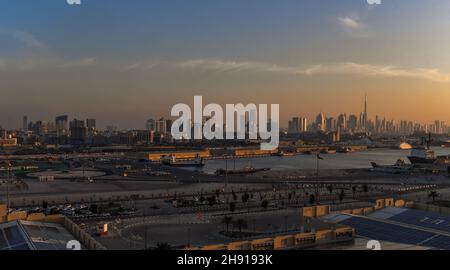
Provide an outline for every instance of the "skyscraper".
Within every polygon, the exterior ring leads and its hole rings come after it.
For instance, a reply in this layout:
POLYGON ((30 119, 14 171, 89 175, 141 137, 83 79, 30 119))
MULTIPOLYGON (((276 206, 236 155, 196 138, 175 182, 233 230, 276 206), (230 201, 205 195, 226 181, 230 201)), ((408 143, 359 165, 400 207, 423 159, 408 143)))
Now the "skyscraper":
POLYGON ((55 120, 56 132, 57 136, 67 136, 68 134, 68 116, 66 115, 60 115, 62 116, 57 116, 55 120))
POLYGON ((325 123, 326 121, 324 113, 321 112, 316 118, 317 129, 321 131, 325 131, 326 125, 325 123))
POLYGON ((368 120, 367 103, 367 94, 365 94, 364 111, 362 118, 362 126, 363 130, 367 132, 368 130, 368 120))
POLYGON ((70 138, 73 144, 84 144, 86 141, 86 131, 85 122, 81 120, 74 119, 74 120, 70 122, 70 138))
POLYGON ((344 114, 340 114, 338 117, 337 126, 340 131, 346 131, 347 129, 347 117, 345 113, 344 114))
POLYGON ((298 117, 294 117, 295 118, 291 118, 293 119, 289 121, 288 129, 288 133, 291 134, 296 134, 300 132, 300 119, 298 117))
POLYGON ((353 131, 357 128, 358 122, 358 118, 357 116, 352 114, 352 115, 349 116, 348 125, 348 129, 352 130, 353 131))
POLYGON ((92 132, 90 131, 95 131, 96 129, 96 119, 86 119, 86 126, 88 130, 88 131, 92 132))
POLYGON ((146 130, 149 131, 155 131, 156 129, 156 121, 153 119, 149 119, 148 121, 147 119, 146 126, 146 130))
POLYGON ((300 118, 300 132, 307 132, 308 130, 308 126, 307 119, 305 118, 300 118))
POLYGON ((24 132, 28 131, 28 117, 26 116, 23 117, 22 129, 24 132))

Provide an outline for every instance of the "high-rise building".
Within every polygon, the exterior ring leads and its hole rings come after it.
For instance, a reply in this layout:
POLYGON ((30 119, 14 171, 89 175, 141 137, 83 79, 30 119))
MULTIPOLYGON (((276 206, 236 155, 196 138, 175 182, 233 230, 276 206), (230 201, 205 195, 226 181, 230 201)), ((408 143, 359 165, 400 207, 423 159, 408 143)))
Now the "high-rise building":
POLYGON ((26 132, 27 130, 28 132, 28 117, 26 116, 23 117, 22 127, 22 131, 26 132))
POLYGON ((171 133, 171 130, 173 121, 171 119, 167 119, 166 122, 166 133, 169 134, 171 133))
POLYGON ((165 134, 167 131, 167 124, 166 119, 162 118, 161 118, 157 121, 156 122, 156 129, 155 131, 160 134, 165 134))
POLYGON ((56 132, 57 136, 68 136, 68 116, 66 115, 60 115, 62 116, 57 116, 55 120, 56 132))
POLYGON ((357 116, 352 114, 352 115, 349 116, 348 125, 348 129, 353 131, 357 129, 358 123, 358 118, 357 116))
POLYGON ((347 129, 347 117, 345 113, 344 114, 340 114, 338 117, 337 124, 337 128, 342 131, 346 131, 347 129))
POLYGON ((70 122, 70 138, 73 144, 84 144, 86 141, 86 136, 87 134, 86 129, 85 122, 81 120, 74 119, 74 120, 70 122))
POLYGON ((326 131, 328 132, 332 132, 336 130, 336 120, 332 117, 328 118, 326 118, 326 131))
POLYGON ((146 130, 149 131, 156 131, 156 120, 152 119, 148 119, 150 120, 147 120, 146 125, 146 130))
POLYGON ((40 136, 44 136, 49 133, 50 129, 51 129, 50 126, 51 126, 48 121, 44 121, 40 120, 38 121, 36 121, 33 132, 38 135, 40 136))
POLYGON ((364 112, 362 116, 362 129, 367 132, 368 130, 368 119, 367 102, 367 93, 365 96, 364 108, 364 112))
POLYGON ((326 121, 324 113, 321 112, 316 118, 316 121, 317 129, 321 131, 325 131, 326 127, 326 121))
POLYGON ((93 118, 89 119, 86 119, 86 126, 88 131, 91 132, 96 130, 96 119, 92 119, 93 118))
POLYGON ((295 118, 291 118, 293 119, 289 121, 288 126, 288 133, 291 134, 296 134, 300 132, 300 119, 298 117, 294 117, 295 118))
POLYGON ((300 118, 300 132, 307 132, 308 130, 308 126, 307 119, 305 118, 300 118))

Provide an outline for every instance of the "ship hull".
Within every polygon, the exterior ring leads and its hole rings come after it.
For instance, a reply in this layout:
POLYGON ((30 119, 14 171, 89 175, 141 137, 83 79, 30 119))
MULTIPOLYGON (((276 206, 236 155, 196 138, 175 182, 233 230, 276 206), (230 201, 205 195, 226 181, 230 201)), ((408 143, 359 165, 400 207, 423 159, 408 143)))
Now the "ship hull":
POLYGON ((408 158, 412 165, 413 164, 433 164, 437 160, 436 158, 430 159, 423 158, 419 157, 409 156, 408 158))

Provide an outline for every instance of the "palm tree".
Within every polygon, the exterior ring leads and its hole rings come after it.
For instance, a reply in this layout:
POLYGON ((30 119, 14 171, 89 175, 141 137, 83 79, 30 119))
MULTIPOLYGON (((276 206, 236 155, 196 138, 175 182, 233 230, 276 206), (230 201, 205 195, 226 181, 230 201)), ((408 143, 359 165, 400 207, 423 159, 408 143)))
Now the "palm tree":
POLYGON ((242 231, 242 229, 247 229, 248 227, 248 226, 247 222, 243 219, 238 219, 235 223, 235 224, 239 229, 240 234, 242 231))
POLYGON ((369 192, 369 188, 367 184, 364 184, 362 187, 364 193, 368 193, 369 192))
POLYGON ((339 196, 339 200, 342 201, 343 201, 343 200, 345 196, 344 188, 343 190, 342 188, 339 196))
POLYGON ((222 220, 221 223, 226 225, 226 232, 229 232, 229 226, 230 224, 233 220, 233 218, 229 216, 225 216, 222 220))
POLYGON ((432 201, 435 202, 435 199, 440 196, 439 195, 436 191, 431 191, 428 195, 429 198, 432 198, 432 201))
POLYGON ((357 191, 357 186, 355 186, 353 185, 352 187, 353 199, 355 199, 355 195, 357 191))
POLYGON ((172 248, 170 244, 165 242, 161 242, 163 243, 157 243, 155 250, 171 250, 172 248))
POLYGON ((229 204, 229 208, 230 212, 234 212, 236 208, 236 203, 234 202, 230 202, 229 204))
POLYGON ((313 205, 315 203, 316 199, 314 195, 315 194, 310 194, 309 201, 310 205, 313 205))
POLYGON ((264 208, 265 211, 268 207, 269 206, 269 202, 267 200, 263 200, 261 204, 261 207, 264 208))
POLYGON ((333 185, 328 185, 327 188, 330 194, 334 193, 333 192, 333 185))

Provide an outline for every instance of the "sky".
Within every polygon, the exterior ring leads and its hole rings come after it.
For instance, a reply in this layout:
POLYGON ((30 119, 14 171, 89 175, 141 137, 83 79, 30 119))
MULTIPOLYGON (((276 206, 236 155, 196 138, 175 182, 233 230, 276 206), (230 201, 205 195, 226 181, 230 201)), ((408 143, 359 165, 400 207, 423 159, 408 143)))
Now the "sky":
POLYGON ((368 5, 366 0, 104 0, 83 0, 81 5, 68 5, 65 0, 0 0, 0 126, 19 129, 24 114, 32 121, 41 120, 54 121, 55 115, 68 114, 71 119, 96 118, 100 128, 113 124, 121 129, 144 128, 146 120, 150 118, 169 117, 172 106, 177 103, 193 104, 193 95, 203 95, 205 103, 231 103, 280 104, 281 124, 286 127, 288 119, 294 116, 308 117, 312 121, 320 111, 335 117, 342 112, 358 114, 363 110, 364 96, 367 92, 369 103, 369 117, 374 118, 376 114, 397 120, 408 119, 426 123, 439 119, 450 123, 450 0, 382 0, 382 5, 368 5))

